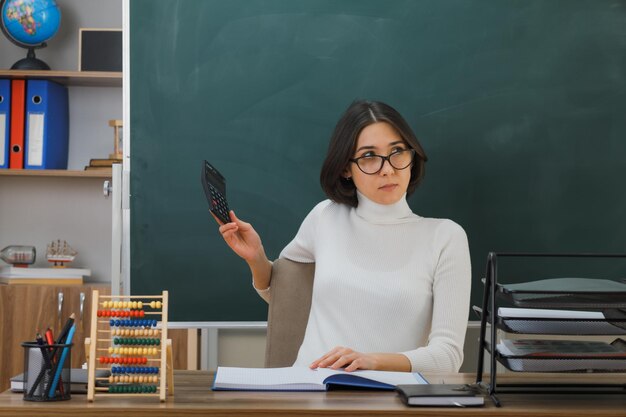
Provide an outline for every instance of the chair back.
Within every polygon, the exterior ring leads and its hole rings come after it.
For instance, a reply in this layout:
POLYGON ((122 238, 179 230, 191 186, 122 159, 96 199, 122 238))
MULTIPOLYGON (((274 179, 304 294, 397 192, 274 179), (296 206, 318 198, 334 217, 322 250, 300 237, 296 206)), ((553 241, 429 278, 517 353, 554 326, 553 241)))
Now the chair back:
POLYGON ((315 263, 300 263, 285 259, 278 259, 273 263, 270 287, 270 301, 268 311, 268 318, 265 363, 265 367, 284 367, 293 365, 296 359, 299 348, 303 340, 310 311, 315 263))

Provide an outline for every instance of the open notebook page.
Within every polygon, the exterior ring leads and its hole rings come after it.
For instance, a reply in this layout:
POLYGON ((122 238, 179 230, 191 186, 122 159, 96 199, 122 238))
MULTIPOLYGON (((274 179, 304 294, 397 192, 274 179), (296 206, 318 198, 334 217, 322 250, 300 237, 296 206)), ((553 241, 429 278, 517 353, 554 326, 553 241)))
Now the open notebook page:
POLYGON ((325 390, 324 380, 330 376, 340 374, 357 376, 392 385, 405 384, 425 384, 427 383, 418 373, 377 371, 360 371, 348 372, 323 368, 312 370, 307 367, 261 368, 247 368, 219 367, 215 379, 214 388, 230 389, 297 390, 310 390, 321 391, 325 390))

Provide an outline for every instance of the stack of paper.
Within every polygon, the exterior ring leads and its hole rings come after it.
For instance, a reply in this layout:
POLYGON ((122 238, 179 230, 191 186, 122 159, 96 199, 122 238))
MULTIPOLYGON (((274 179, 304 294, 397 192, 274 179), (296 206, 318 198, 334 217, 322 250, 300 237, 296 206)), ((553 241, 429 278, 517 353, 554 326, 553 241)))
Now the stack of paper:
POLYGON ((9 284, 40 284, 63 285, 81 285, 85 276, 91 276, 91 269, 67 268, 35 268, 25 267, 27 268, 7 266, 0 268, 0 283, 9 284))
POLYGON ((497 351, 508 368, 515 371, 557 372, 570 371, 626 371, 626 352, 619 348, 621 339, 617 339, 613 345, 604 342, 575 340, 556 340, 522 339, 518 340, 504 339, 497 345, 497 351))
POLYGON ((623 332, 622 327, 626 322, 609 321, 602 312, 590 311, 564 310, 540 309, 510 308, 500 307, 498 311, 498 315, 507 328, 516 333, 535 334, 582 335, 604 335, 619 334, 623 332))

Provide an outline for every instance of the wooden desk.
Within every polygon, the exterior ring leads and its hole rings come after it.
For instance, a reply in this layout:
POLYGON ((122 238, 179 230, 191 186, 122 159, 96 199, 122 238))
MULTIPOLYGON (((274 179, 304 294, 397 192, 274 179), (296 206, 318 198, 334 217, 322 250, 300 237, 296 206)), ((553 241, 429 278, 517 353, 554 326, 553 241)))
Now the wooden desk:
MULTIPOLYGON (((394 392, 355 391, 315 392, 210 392, 212 377, 207 371, 175 371, 175 397, 162 404, 156 399, 141 398, 131 399, 127 397, 118 399, 111 397, 98 399, 93 403, 88 403, 85 395, 74 395, 71 401, 36 403, 23 401, 22 394, 7 392, 0 394, 0 416, 31 416, 35 417, 56 416, 123 416, 142 417, 206 415, 217 416, 277 416, 296 415, 317 416, 329 415, 352 416, 373 416, 377 415, 392 416, 410 415, 425 416, 508 416, 523 417, 530 416, 589 417, 603 416, 626 417, 626 394, 598 395, 551 395, 506 394, 499 395, 504 407, 496 409, 488 398, 485 407, 473 408, 427 408, 405 407, 394 392)), ((474 375, 459 375, 445 376, 426 376, 434 383, 473 382, 474 375)), ((626 376, 613 377, 612 382, 626 382, 626 376)), ((503 382, 508 379, 505 375, 498 378, 503 382)), ((515 382, 525 378, 515 377, 515 382)))

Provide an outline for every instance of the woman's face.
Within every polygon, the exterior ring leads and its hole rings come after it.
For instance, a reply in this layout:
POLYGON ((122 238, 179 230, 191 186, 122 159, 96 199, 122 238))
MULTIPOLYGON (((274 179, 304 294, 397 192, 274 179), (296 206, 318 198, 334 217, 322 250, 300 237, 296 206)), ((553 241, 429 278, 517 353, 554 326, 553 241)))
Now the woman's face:
MULTIPOLYGON (((411 176, 410 166, 404 169, 396 169, 386 160, 381 170, 374 174, 369 175, 361 171, 355 162, 350 162, 345 174, 347 177, 351 177, 358 191, 374 202, 386 205, 393 204, 399 201, 407 191, 411 176)), ((363 129, 357 139, 356 151, 352 158, 355 159, 364 156, 377 155, 386 156, 396 151, 410 149, 398 133, 391 125, 385 122, 378 122, 368 126, 363 129)))

